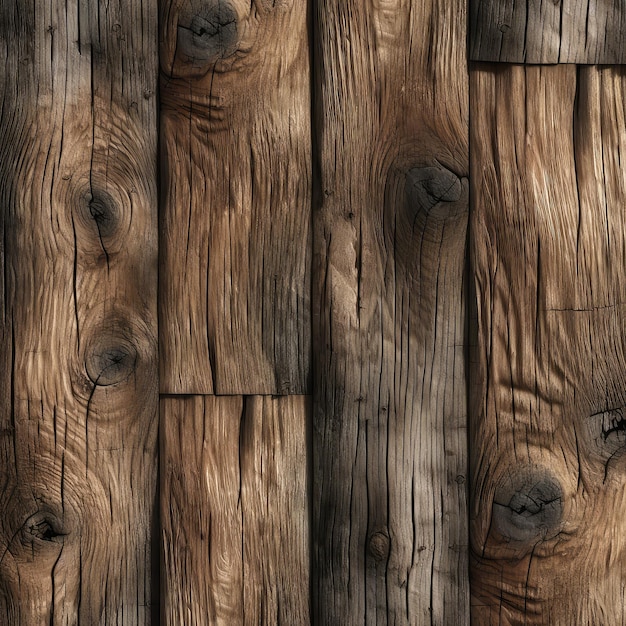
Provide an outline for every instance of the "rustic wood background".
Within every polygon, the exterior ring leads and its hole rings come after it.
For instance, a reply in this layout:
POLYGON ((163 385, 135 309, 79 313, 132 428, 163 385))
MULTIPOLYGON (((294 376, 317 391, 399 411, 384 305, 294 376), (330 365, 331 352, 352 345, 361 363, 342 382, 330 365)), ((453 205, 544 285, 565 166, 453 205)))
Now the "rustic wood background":
POLYGON ((626 623, 626 315, 626 69, 626 9, 611 0, 475 0, 358 0, 2 0, 0 18, 0 626, 348 625, 616 625, 626 623))

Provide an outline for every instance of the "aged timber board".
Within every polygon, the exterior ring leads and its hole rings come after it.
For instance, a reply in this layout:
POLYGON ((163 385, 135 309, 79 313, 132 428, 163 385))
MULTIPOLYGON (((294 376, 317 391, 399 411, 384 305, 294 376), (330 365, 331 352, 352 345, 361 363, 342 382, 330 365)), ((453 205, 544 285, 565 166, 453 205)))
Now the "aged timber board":
POLYGON ((622 624, 626 618, 626 493, 623 486, 626 469, 626 377, 624 367, 626 355, 626 179, 623 164, 626 147, 626 73, 623 67, 513 66, 480 64, 471 70, 471 174, 472 178, 471 257, 476 310, 472 317, 472 361, 470 366, 471 544, 472 622, 478 624, 622 624))
POLYGON ((251 624, 271 625, 290 624, 309 625, 309 526, 306 434, 310 402, 305 396, 273 397, 168 396, 161 399, 162 440, 161 501, 163 566, 163 623, 167 626, 195 626, 251 624))
POLYGON ((470 59, 476 61, 495 61, 536 64, 574 63, 581 64, 626 64, 626 3, 620 0, 470 0, 470 59))
POLYGON ((469 619, 466 507, 466 387, 464 373, 464 272, 468 193, 468 108, 464 2, 444 0, 375 2, 322 0, 314 3, 315 119, 319 188, 314 207, 313 306, 314 355, 312 584, 313 622, 321 624, 467 624, 469 619))
POLYGON ((307 393, 310 367, 310 277, 311 149, 309 59, 306 0, 270 0, 206 2, 161 0, 161 154, 162 198, 160 228, 160 384, 163 393, 278 394, 307 393))
POLYGON ((14 0, 0 3, 0 253, 0 571, 0 623, 10 625, 60 624, 147 625, 159 618, 153 604, 150 542, 156 498, 158 401, 156 323, 157 255, 156 151, 157 147, 157 10, 153 2, 141 1, 77 3, 14 0))

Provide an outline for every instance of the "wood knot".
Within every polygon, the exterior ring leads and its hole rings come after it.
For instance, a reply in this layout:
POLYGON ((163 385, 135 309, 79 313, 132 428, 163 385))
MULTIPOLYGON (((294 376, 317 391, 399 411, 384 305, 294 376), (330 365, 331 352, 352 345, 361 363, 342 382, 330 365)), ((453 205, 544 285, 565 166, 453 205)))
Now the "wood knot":
POLYGON ((86 219, 91 221, 97 230, 99 238, 104 239, 113 235, 117 229, 119 221, 119 211, 117 205, 108 194, 99 192, 94 192, 87 204, 85 214, 86 219))
POLYGON ((14 539, 10 547, 13 558, 18 562, 25 563, 37 563, 43 567, 46 562, 52 564, 57 560, 68 533, 65 528, 62 518, 47 507, 44 507, 28 517, 13 535, 14 539))
POLYGON ((54 542, 62 542, 67 533, 63 531, 62 523, 57 516, 48 511, 38 511, 27 519, 22 526, 20 530, 22 543, 27 545, 31 544, 35 541, 54 542))
POLYGON ((109 301, 93 303, 91 309, 86 310, 82 320, 79 358, 71 360, 71 381, 75 396, 82 402, 91 422, 96 421, 100 424, 119 424, 129 422, 143 415, 152 415, 158 384, 156 353, 157 347, 154 332, 154 312, 147 307, 139 311, 125 307, 112 307, 109 301))
POLYGON ((515 541, 533 543, 550 538, 558 532, 563 513, 563 491, 559 481, 545 468, 531 468, 520 472, 514 476, 508 476, 496 489, 493 506, 493 521, 494 529, 507 541, 515 541))
POLYGON ((448 250, 458 249, 465 245, 469 190, 468 177, 458 175, 434 159, 424 165, 408 167, 415 164, 415 155, 398 157, 398 163, 389 168, 386 182, 383 215, 386 244, 393 248, 397 270, 406 272, 407 277, 421 276, 419 267, 424 258, 435 258, 448 250))
POLYGON ((386 530, 380 530, 371 534, 368 541, 368 551, 369 553, 375 561, 382 561, 387 559, 390 551, 390 539, 386 530))
POLYGON ((434 166, 420 167, 413 168, 408 171, 406 177, 406 192, 410 208, 415 216, 421 213, 435 215, 444 218, 459 213, 460 209, 464 211, 466 207, 459 207, 454 205, 462 198, 463 192, 462 180, 458 175, 438 163, 434 166))
POLYGON ((87 374, 92 383, 97 386, 110 386, 124 381, 135 371, 137 363, 137 351, 133 343, 126 337, 113 334, 104 334, 97 337, 90 347, 85 363, 87 374))
POLYGON ((187 18, 181 18, 185 23, 178 23, 177 48, 182 62, 190 64, 195 67, 200 67, 212 64, 235 53, 238 48, 238 20, 236 11, 230 3, 222 0, 214 4, 205 6, 187 18))
POLYGON ((81 249, 80 260, 81 264, 96 265, 105 261, 107 265, 123 245, 123 213, 120 203, 107 191, 87 186, 80 186, 75 190, 70 198, 75 209, 72 213, 72 225, 76 239, 76 243, 81 249))

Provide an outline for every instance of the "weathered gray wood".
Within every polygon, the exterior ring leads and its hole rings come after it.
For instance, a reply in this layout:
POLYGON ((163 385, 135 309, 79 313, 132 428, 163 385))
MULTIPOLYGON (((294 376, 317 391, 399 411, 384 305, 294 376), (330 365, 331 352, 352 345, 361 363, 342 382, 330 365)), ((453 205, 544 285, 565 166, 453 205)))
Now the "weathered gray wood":
POLYGON ((307 393, 310 353, 310 255, 311 153, 309 57, 306 0, 225 0, 214 2, 161 0, 161 136, 162 180, 160 308, 161 391, 168 393, 269 394, 307 393))
POLYGON ((261 624, 294 624, 306 626, 309 622, 309 563, 306 428, 309 400, 302 396, 276 398, 260 397, 170 396, 161 399, 162 453, 162 485, 161 498, 163 561, 164 624, 174 626, 261 624))
POLYGON ((317 624, 466 624, 469 620, 466 507, 466 388, 464 376, 463 274, 468 196, 468 114, 464 1, 453 0, 366 2, 359 0, 321 0, 315 4, 316 129, 319 148, 320 194, 314 210, 313 341, 315 363, 313 537, 313 621, 317 624))
POLYGON ((544 64, 565 63, 592 64, 626 64, 626 4, 621 0, 530 0, 526 1, 506 0, 471 0, 470 21, 471 38, 470 45, 470 59, 477 61, 500 61, 516 63, 544 64))
POLYGON ((152 619, 150 537, 156 490, 157 398, 156 334, 157 242, 156 154, 157 6, 147 1, 78 2, 8 0, 0 4, 0 231, 0 398, 0 623, 12 626, 48 624, 149 624, 152 619))
POLYGON ((626 70, 619 68, 561 66, 541 67, 479 65, 471 73, 472 274, 476 292, 470 389, 472 624, 622 624, 626 619, 626 499, 625 494, 626 318, 624 290, 626 279, 626 181, 623 160, 626 153, 626 70))

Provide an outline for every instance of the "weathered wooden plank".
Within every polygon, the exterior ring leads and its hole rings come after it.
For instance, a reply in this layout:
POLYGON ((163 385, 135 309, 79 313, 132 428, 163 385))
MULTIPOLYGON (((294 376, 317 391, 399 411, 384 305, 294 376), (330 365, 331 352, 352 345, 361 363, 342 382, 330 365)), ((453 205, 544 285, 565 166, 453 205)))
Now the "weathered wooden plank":
POLYGON ((624 292, 626 273, 626 181, 622 164, 626 148, 626 72, 619 68, 561 66, 541 67, 478 65, 471 73, 472 262, 476 296, 470 389, 472 616, 476 624, 622 624, 626 618, 626 500, 624 488, 626 378, 623 365, 626 354, 624 292))
POLYGON ((470 47, 470 59, 477 61, 501 61, 517 63, 549 64, 560 63, 599 64, 626 64, 626 6, 623 1, 605 0, 531 0, 524 2, 513 0, 471 0, 470 21, 471 38, 470 47))
POLYGON ((310 96, 307 8, 306 0, 223 0, 219 2, 161 0, 161 147, 163 192, 161 228, 160 322, 161 388, 164 393, 270 394, 306 393, 308 384, 310 352, 310 249, 311 163, 310 96))
POLYGON ((309 400, 305 396, 271 397, 170 396, 161 398, 162 457, 161 492, 164 623, 168 625, 243 624, 309 624, 309 560, 306 429, 309 400))
POLYGON ((9 0, 0 4, 0 204, 2 208, 0 288, 0 398, 0 623, 14 626, 40 624, 148 624, 156 614, 151 611, 150 533, 156 494, 157 411, 156 320, 157 257, 156 152, 157 9, 151 2, 124 1, 105 3, 9 0))
POLYGON ((466 387, 464 379, 463 275, 468 195, 468 115, 464 2, 447 0, 409 1, 320 0, 315 8, 316 125, 319 150, 320 194, 314 214, 313 300, 313 340, 315 361, 313 540, 313 622, 321 624, 467 624, 469 616, 466 509, 466 387))

